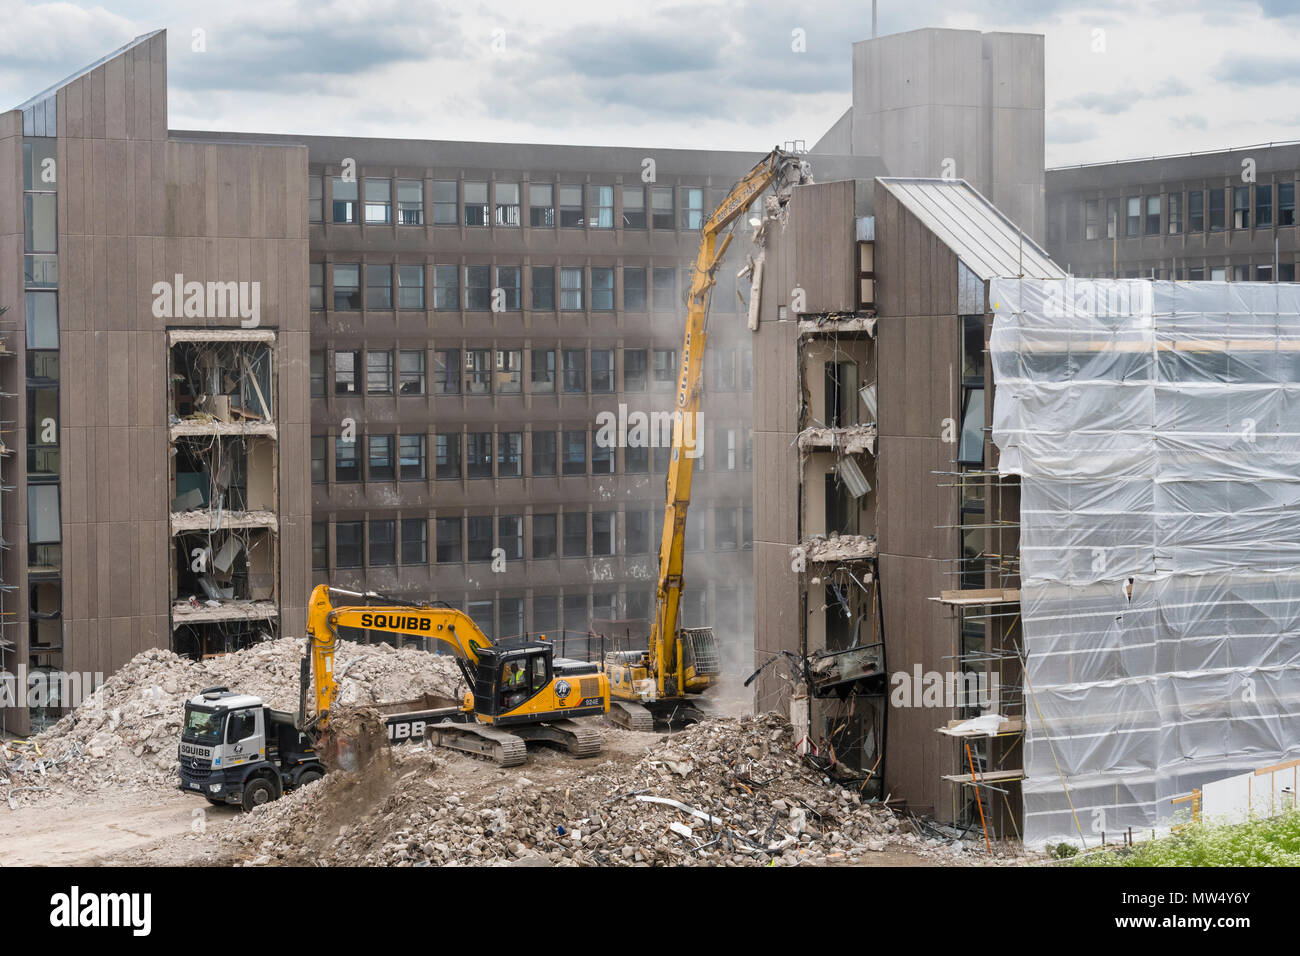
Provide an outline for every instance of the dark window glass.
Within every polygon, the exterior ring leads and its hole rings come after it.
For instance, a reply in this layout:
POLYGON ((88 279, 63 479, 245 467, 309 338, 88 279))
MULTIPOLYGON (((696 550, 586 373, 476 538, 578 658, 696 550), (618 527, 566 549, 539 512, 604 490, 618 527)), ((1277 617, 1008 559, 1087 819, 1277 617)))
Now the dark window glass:
POLYGON ((369 523, 369 566, 390 566, 395 564, 396 556, 395 552, 396 544, 396 521, 392 519, 384 519, 378 520, 372 519, 369 523))
POLYGON ((531 353, 530 384, 530 391, 534 393, 554 393, 556 384, 555 351, 550 349, 533 349, 531 353))
POLYGON ((554 267, 547 267, 532 266, 531 271, 531 309, 537 311, 555 311, 555 272, 554 267))
POLYGON ((557 516, 553 514, 534 514, 532 518, 532 558, 537 559, 545 559, 557 557, 557 516))
POLYGON ((492 478, 493 447, 493 436, 491 432, 471 432, 466 434, 466 474, 469 479, 492 478))
POLYGON ((437 479, 459 479, 461 475, 461 446, 459 433, 440 433, 435 436, 435 462, 437 479))
POLYGON ((462 554, 461 523, 460 517, 438 517, 436 521, 436 563, 460 563, 462 554))
POLYGON ((401 564, 406 565, 427 565, 428 561, 428 521, 424 518, 401 519, 401 564))
POLYGON ((586 475, 586 456, 587 436, 584 430, 569 431, 565 430, 563 434, 563 475, 586 475))
POLYGON ((531 474, 535 476, 551 476, 556 474, 557 460, 557 434, 553 431, 533 431, 531 435, 531 474))
POLYGON ((563 557, 585 557, 587 553, 587 519, 586 512, 568 512, 563 515, 563 557))
POLYGON ((335 526, 336 550, 336 557, 335 566, 339 568, 353 568, 362 566, 362 551, 363 523, 359 521, 337 522, 335 526))

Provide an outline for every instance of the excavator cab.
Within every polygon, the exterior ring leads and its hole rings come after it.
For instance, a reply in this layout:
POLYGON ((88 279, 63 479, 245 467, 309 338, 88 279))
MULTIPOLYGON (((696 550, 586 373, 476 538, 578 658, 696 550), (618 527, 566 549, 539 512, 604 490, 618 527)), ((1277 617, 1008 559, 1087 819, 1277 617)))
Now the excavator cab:
POLYGON ((480 720, 500 725, 605 713, 608 693, 598 664, 556 657, 554 645, 544 641, 531 641, 510 647, 496 647, 479 650, 474 686, 475 710, 480 720))

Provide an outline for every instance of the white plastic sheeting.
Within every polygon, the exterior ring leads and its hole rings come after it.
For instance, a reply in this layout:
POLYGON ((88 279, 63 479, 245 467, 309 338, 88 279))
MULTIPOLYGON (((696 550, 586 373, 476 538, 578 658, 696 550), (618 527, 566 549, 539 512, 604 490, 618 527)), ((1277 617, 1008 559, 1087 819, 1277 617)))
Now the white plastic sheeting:
POLYGON ((1300 461, 1300 287, 1292 284, 1010 279, 991 282, 989 300, 995 316, 990 347, 996 391, 992 430, 1004 473, 1021 475, 1021 594, 1027 667, 1024 835, 1030 845, 1096 836, 1166 828, 1176 810, 1169 800, 1209 781, 1300 755, 1300 461))

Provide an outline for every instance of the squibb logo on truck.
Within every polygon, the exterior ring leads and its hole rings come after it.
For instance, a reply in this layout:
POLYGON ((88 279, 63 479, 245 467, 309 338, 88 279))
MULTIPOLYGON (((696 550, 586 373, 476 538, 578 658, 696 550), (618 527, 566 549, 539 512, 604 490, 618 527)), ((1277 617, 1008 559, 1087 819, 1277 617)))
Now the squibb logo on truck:
POLYGON ((56 893, 51 898, 50 924, 54 927, 67 928, 94 927, 130 927, 136 937, 147 936, 151 933, 151 893, 82 893, 75 884, 68 893, 56 893))
POLYGON ((386 614, 363 613, 361 617, 361 627, 386 628, 405 631, 429 631, 431 627, 431 620, 427 617, 386 614))
POLYGON ((180 746, 180 754, 183 756, 192 756, 207 759, 211 757, 211 752, 210 748, 202 747, 191 744, 183 743, 180 746))

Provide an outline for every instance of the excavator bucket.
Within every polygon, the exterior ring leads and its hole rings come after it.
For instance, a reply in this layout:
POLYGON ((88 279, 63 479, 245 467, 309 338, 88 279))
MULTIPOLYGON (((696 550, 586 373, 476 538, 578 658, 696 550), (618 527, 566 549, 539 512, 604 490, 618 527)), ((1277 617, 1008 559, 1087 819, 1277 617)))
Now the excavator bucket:
POLYGON ((374 707, 337 707, 330 715, 327 729, 318 743, 318 753, 329 770, 340 770, 357 773, 367 773, 387 770, 390 765, 387 724, 383 715, 374 707))

